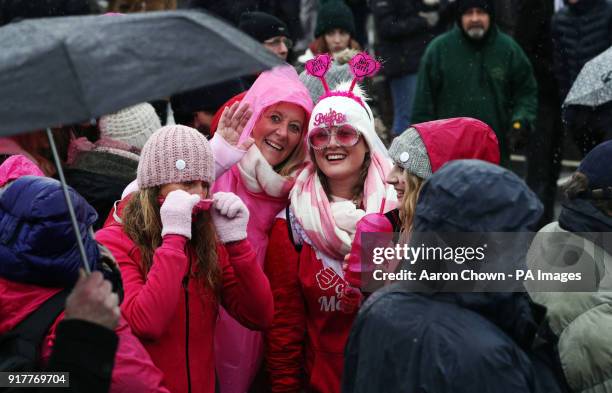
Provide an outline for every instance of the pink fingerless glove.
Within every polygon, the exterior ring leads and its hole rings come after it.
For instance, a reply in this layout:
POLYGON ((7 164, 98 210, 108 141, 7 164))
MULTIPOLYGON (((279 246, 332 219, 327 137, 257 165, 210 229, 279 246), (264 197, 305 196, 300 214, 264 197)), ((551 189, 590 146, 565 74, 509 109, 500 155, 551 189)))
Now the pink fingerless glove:
POLYGON ((160 209, 160 213, 162 224, 162 237, 168 234, 174 234, 181 235, 191 240, 192 214, 193 207, 200 201, 200 196, 190 194, 182 190, 174 190, 167 195, 160 209))
MULTIPOLYGON (((393 232, 393 228, 389 220, 382 213, 371 213, 366 215, 357 223, 355 235, 350 252, 345 261, 345 277, 351 286, 358 288, 362 286, 363 271, 369 272, 374 270, 374 266, 368 261, 362 261, 362 242, 361 233, 389 233, 393 232)), ((372 255, 371 250, 364 250, 367 255, 372 255)), ((383 238, 379 237, 379 242, 383 238)))
POLYGON ((249 218, 249 210, 239 197, 233 193, 223 192, 218 192, 213 195, 214 202, 214 206, 211 210, 211 215, 219 238, 222 243, 227 243, 246 239, 247 235, 247 226, 249 218))
POLYGON ((363 302, 364 297, 360 289, 349 286, 351 285, 346 285, 343 289, 341 298, 340 307, 341 311, 348 313, 355 313, 361 306, 363 302))

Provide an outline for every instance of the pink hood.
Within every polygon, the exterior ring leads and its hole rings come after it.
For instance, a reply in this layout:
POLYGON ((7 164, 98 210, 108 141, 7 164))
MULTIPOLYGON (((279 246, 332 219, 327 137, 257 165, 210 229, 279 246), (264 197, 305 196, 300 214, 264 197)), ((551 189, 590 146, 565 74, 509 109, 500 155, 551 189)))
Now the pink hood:
POLYGON ((29 159, 25 156, 20 154, 11 156, 0 165, 0 188, 11 181, 19 178, 23 176, 38 176, 45 177, 44 173, 29 159))
POLYGON ((427 150, 430 161, 432 173, 434 173, 446 163, 452 160, 463 159, 480 159, 497 165, 500 161, 500 154, 498 140, 493 130, 485 123, 476 119, 465 117, 460 117, 433 121, 412 125, 419 133, 427 150))
MULTIPOLYGON (((240 138, 240 143, 251 136, 254 126, 267 107, 282 102, 293 103, 303 108, 307 114, 307 122, 313 108, 313 104, 308 91, 299 79, 295 70, 290 66, 281 66, 265 72, 260 75, 244 97, 243 102, 250 104, 253 115, 247 123, 240 138)), ((217 179, 214 184, 214 191, 232 192, 238 195, 245 203, 250 211, 250 218, 248 228, 248 238, 258 255, 258 260, 262 266, 268 239, 267 235, 276 214, 288 204, 288 197, 281 198, 270 196, 264 193, 255 193, 247 189, 241 177, 239 169, 235 166, 217 179)), ((306 138, 306 131, 303 138, 306 138)))
POLYGON ((14 140, 8 137, 0 137, 0 154, 15 155, 21 155, 25 156, 30 160, 35 163, 37 163, 36 159, 26 151, 14 140))
MULTIPOLYGON (((313 108, 313 104, 308 91, 299 79, 298 75, 292 66, 279 66, 260 75, 244 97, 243 102, 250 104, 253 115, 246 125, 240 139, 240 142, 250 136, 256 122, 267 107, 282 102, 292 103, 302 107, 307 114, 307 122, 313 108)), ((306 137, 306 133, 304 133, 304 138, 306 137)))

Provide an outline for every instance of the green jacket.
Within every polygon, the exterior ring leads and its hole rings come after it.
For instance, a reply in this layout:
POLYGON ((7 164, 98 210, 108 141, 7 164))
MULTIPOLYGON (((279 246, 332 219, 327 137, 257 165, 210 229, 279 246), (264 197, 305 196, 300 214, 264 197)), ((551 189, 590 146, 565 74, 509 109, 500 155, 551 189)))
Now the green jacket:
POLYGON ((537 108, 537 85, 531 65, 523 51, 511 37, 501 32, 493 25, 487 37, 481 42, 475 42, 466 37, 458 26, 433 40, 427 49, 421 61, 412 118, 413 124, 438 119, 464 116, 477 118, 491 126, 499 138, 502 163, 507 163, 509 158, 506 136, 513 123, 518 121, 532 131, 535 123, 537 108))

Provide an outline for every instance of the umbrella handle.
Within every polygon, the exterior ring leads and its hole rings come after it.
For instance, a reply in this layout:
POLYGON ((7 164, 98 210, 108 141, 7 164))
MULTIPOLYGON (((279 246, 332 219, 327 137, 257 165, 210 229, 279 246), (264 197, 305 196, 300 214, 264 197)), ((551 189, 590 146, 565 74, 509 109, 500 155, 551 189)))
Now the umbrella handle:
POLYGON ((73 205, 72 204, 61 164, 51 129, 47 127, 46 131, 53 157, 58 173, 64 196, 66 202, 79 249, 86 274, 88 275, 92 272, 89 267, 88 260, 80 233, 73 205))

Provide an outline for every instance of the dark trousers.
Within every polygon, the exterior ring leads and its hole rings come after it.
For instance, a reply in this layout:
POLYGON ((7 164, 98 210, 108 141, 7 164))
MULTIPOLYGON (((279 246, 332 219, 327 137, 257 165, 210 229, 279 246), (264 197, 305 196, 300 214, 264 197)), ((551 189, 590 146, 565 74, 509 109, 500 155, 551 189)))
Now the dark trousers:
POLYGON ((557 186, 557 180, 561 169, 563 132, 560 105, 556 99, 539 94, 539 103, 538 116, 535 129, 530 138, 527 153, 527 175, 526 182, 541 200, 544 206, 544 212, 540 222, 541 226, 553 221, 554 215, 554 208, 557 186))

